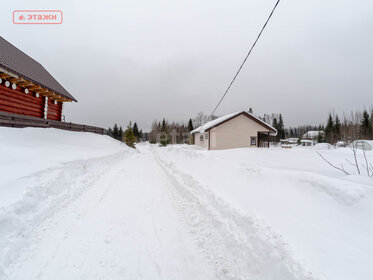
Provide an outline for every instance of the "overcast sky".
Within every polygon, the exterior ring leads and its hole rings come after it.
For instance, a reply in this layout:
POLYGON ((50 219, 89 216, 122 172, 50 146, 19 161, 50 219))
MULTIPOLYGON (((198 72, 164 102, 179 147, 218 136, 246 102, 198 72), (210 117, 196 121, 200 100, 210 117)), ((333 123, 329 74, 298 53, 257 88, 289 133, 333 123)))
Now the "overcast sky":
MULTIPOLYGON (((124 126, 130 121, 136 121, 143 130, 149 130, 152 120, 164 117, 170 120, 186 121, 200 111, 210 113, 218 101, 257 35, 276 0, 204 0, 94 1, 14 0, 3 3, 0 12, 1 35, 6 39, 39 62, 77 99, 78 103, 66 103, 64 110, 67 120, 107 127, 115 122, 124 126), (58 9, 63 11, 65 21, 60 25, 13 25, 12 20, 12 11, 27 9, 58 9)), ((230 92, 217 112, 218 115, 252 107, 257 114, 282 112, 286 125, 311 124, 323 123, 329 111, 333 110, 338 113, 368 107, 373 104, 373 1, 369 0, 350 1, 342 0, 282 0, 269 25, 230 92)))

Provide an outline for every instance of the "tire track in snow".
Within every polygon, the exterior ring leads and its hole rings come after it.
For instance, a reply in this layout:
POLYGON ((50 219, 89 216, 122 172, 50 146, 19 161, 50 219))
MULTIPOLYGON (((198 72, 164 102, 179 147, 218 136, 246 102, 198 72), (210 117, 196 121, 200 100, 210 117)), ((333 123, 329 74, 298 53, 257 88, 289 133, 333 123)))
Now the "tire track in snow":
POLYGON ((215 268, 218 279, 274 279, 278 280, 303 279, 315 279, 312 273, 306 272, 299 264, 294 261, 280 237, 273 233, 270 228, 254 217, 242 215, 197 182, 192 176, 185 174, 176 168, 173 164, 169 164, 162 160, 157 153, 153 150, 155 160, 163 170, 172 183, 169 190, 177 208, 178 213, 189 227, 190 231, 199 247, 209 261, 215 268))

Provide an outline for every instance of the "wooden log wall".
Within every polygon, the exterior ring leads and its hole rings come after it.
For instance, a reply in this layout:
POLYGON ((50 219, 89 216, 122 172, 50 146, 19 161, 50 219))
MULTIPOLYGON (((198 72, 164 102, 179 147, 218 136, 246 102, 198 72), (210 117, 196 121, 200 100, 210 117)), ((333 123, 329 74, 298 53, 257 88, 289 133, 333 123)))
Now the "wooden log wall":
POLYGON ((48 98, 48 108, 47 119, 59 121, 63 120, 62 119, 62 102, 57 102, 57 104, 55 104, 55 101, 48 98))
POLYGON ((22 88, 18 86, 14 90, 11 83, 9 87, 5 87, 5 83, 4 79, 0 85, 0 111, 30 116, 41 118, 45 117, 44 116, 44 98, 41 96, 37 97, 37 93, 33 92, 26 94, 22 88))

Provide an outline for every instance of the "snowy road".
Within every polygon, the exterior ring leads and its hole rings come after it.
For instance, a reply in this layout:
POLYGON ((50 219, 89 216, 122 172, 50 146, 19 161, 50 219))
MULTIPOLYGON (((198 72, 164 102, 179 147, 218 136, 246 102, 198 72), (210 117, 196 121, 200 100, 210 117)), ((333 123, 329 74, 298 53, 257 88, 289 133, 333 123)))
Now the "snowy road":
POLYGON ((44 197, 44 206, 39 209, 25 208, 25 204, 13 211, 21 215, 29 215, 22 220, 29 220, 32 226, 23 230, 21 236, 18 231, 7 236, 8 242, 3 253, 3 279, 264 279, 309 279, 302 270, 288 255, 280 239, 254 218, 240 215, 202 186, 190 176, 182 173, 173 166, 162 161, 155 149, 148 145, 140 145, 137 152, 122 151, 111 155, 67 163, 62 167, 37 173, 40 184, 35 190, 36 200, 44 192, 50 192, 50 186, 62 192, 53 196, 49 194, 44 197), (63 189, 67 185, 71 187, 68 193, 63 189))
MULTIPOLYGON (((223 279, 286 280, 290 279, 347 280, 351 279, 370 280, 373 273, 371 258, 373 251, 373 196, 372 179, 361 176, 345 176, 321 160, 314 149, 239 149, 220 151, 206 151, 190 145, 172 145, 165 147, 138 143, 136 151, 107 136, 50 129, 22 129, 0 128, 0 280, 27 279, 223 279)), ((321 150, 335 164, 351 156, 350 149, 321 150)), ((373 162, 373 152, 366 155, 373 162)))
MULTIPOLYGON (((99 164, 89 170, 85 177, 89 177, 102 168, 106 169, 87 190, 81 192, 75 200, 56 212, 39 226, 28 238, 32 239, 30 246, 22 250, 15 263, 9 268, 8 275, 9 279, 213 279, 213 270, 201 256, 186 230, 174 208, 175 206, 170 198, 168 190, 168 178, 158 166, 151 153, 140 153, 129 156, 125 153, 120 153, 106 168, 99 164)), ((65 174, 67 178, 77 174, 65 174)), ((74 180, 80 180, 75 176, 74 180)))

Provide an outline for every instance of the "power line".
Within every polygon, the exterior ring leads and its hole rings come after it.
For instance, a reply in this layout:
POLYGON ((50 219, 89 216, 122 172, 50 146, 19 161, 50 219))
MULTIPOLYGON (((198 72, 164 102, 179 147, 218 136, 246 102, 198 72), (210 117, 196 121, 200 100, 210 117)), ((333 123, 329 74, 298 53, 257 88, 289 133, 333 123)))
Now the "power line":
POLYGON ((262 34, 272 16, 278 5, 280 1, 281 0, 277 0, 277 1, 269 16, 266 21, 257 37, 246 56, 235 75, 234 76, 228 87, 216 106, 210 115, 206 122, 208 122, 211 118, 227 94, 237 77, 247 60, 255 46, 262 34))

